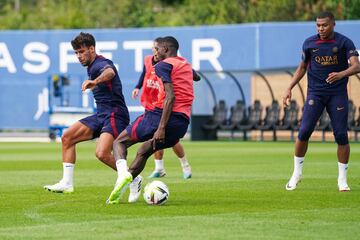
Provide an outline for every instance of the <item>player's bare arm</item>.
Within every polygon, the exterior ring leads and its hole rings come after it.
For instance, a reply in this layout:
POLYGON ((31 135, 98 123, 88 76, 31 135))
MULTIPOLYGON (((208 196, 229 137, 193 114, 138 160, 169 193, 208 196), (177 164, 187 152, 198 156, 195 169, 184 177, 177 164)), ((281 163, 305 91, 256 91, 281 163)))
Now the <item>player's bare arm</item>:
POLYGON ((360 72, 360 65, 358 56, 353 56, 349 58, 350 65, 346 70, 339 72, 333 72, 329 74, 327 80, 326 78, 326 82, 330 84, 334 82, 349 76, 356 74, 360 72))
POLYGON ((84 91, 87 89, 91 89, 91 90, 97 85, 104 82, 112 80, 115 76, 115 73, 113 69, 109 67, 110 68, 106 68, 96 79, 92 80, 85 80, 82 85, 82 91, 84 91))
POLYGON ((155 144, 158 142, 162 142, 165 138, 165 128, 169 119, 171 113, 173 108, 175 97, 172 83, 164 83, 164 87, 166 95, 165 98, 164 102, 162 115, 160 121, 157 131, 155 132, 153 137, 154 143, 155 144))
POLYGON ((296 84, 302 79, 306 72, 306 68, 307 66, 305 62, 303 61, 301 61, 301 62, 296 70, 288 88, 286 90, 283 96, 283 105, 287 107, 289 104, 290 99, 291 101, 291 91, 296 84))

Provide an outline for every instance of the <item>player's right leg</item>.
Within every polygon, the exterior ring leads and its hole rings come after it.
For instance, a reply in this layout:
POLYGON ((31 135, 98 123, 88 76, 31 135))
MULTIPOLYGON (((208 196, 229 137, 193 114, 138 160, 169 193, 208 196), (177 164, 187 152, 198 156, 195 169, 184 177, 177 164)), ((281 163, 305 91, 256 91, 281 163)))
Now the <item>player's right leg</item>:
POLYGON ((162 149, 157 151, 154 154, 154 158, 155 168, 153 172, 149 175, 149 178, 160 178, 165 176, 166 174, 166 172, 164 168, 164 164, 163 160, 164 150, 162 149))
MULTIPOLYGON (((127 148, 138 142, 137 136, 135 132, 137 127, 138 123, 144 117, 139 117, 134 123, 130 125, 124 130, 120 133, 118 137, 114 140, 113 145, 113 149, 114 157, 116 161, 116 168, 118 173, 118 177, 114 187, 113 193, 117 189, 122 187, 121 184, 123 181, 124 177, 128 176, 128 171, 127 162, 126 157, 127 159, 127 148), (134 138, 130 137, 132 132, 135 137, 134 138)), ((129 183, 130 191, 128 202, 135 202, 139 199, 141 192, 142 178, 140 175, 132 179, 130 185, 129 183)), ((117 195, 111 194, 107 202, 110 204, 117 203, 114 199, 120 199, 121 195, 118 191, 116 194, 117 195)), ((122 186, 126 188, 122 191, 126 191, 127 186, 122 186)))
MULTIPOLYGON (((114 188, 111 192, 106 204, 116 204, 120 203, 122 196, 126 190, 140 175, 139 175, 144 168, 147 160, 154 152, 152 140, 149 140, 144 142, 141 146, 138 151, 135 159, 131 165, 128 171, 124 171, 118 178, 114 188)), ((129 197, 129 202, 133 202, 129 197)), ((140 181, 141 184, 141 178, 140 181)), ((131 194, 131 188, 130 191, 131 194)))
POLYGON ((287 191, 295 190, 302 177, 302 169, 303 167, 304 157, 306 153, 308 145, 308 141, 302 141, 298 139, 297 138, 295 145, 294 165, 294 167, 292 175, 285 187, 287 191))
POLYGON ((181 164, 183 173, 183 177, 184 179, 188 179, 192 177, 192 170, 190 165, 186 157, 184 149, 180 142, 179 142, 173 146, 173 150, 174 152, 177 156, 181 164))
POLYGON ((73 176, 74 169, 76 158, 75 145, 79 142, 88 140, 92 139, 93 135, 93 131, 88 127, 82 123, 78 121, 68 128, 64 133, 62 137, 62 147, 63 169, 63 178, 57 183, 53 185, 45 185, 44 188, 49 191, 53 192, 62 193, 70 193, 74 191, 73 176))
POLYGON ((301 125, 299 131, 298 137, 295 144, 294 165, 292 176, 284 188, 289 191, 295 190, 302 177, 302 171, 305 154, 306 154, 308 145, 308 141, 311 135, 315 128, 316 124, 324 109, 325 108, 324 99, 318 96, 309 94, 306 101, 302 117, 301 125))

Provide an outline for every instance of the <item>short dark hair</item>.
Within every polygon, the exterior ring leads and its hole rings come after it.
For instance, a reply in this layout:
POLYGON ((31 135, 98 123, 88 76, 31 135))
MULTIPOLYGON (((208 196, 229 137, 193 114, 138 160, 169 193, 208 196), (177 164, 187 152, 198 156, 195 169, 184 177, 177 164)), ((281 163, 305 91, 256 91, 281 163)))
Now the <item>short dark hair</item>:
POLYGON ((175 40, 177 39, 171 36, 167 36, 163 38, 162 37, 162 42, 166 43, 167 47, 169 48, 173 48, 177 51, 179 48, 179 44, 177 40, 175 40))
POLYGON ((80 32, 80 34, 74 38, 71 42, 73 49, 78 49, 84 46, 88 47, 93 46, 95 47, 95 39, 93 35, 89 33, 80 32))
POLYGON ((335 21, 335 17, 334 16, 331 12, 327 11, 325 11, 320 13, 319 13, 317 17, 317 18, 321 19, 325 18, 329 18, 331 21, 335 21))
POLYGON ((158 37, 154 39, 154 42, 158 42, 158 43, 162 41, 162 37, 158 37))

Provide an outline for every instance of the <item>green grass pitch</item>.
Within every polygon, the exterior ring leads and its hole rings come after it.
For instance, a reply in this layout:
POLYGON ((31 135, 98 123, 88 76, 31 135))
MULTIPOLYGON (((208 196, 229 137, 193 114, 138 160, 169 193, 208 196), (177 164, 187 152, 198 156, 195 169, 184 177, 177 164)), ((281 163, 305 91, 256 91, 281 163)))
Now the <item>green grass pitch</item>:
MULTIPOLYGON (((66 195, 47 192, 41 187, 46 184, 53 184, 62 177, 61 148, 60 143, 0 143, 0 239, 173 239, 345 239, 360 239, 360 144, 351 143, 351 160, 348 175, 348 182, 353 191, 341 194, 337 189, 337 164, 335 143, 310 143, 304 166, 303 180, 294 192, 286 192, 284 187, 292 172, 293 143, 283 142, 195 142, 183 141, 184 146, 193 169, 193 179, 183 180, 180 164, 171 150, 166 150, 165 157, 166 177, 161 179, 167 184, 170 190, 170 200, 163 206, 148 206, 141 197, 139 202, 132 204, 127 203, 127 193, 121 204, 108 206, 105 202, 116 179, 116 172, 97 161, 94 156, 95 142, 80 143, 77 147, 77 162, 75 170, 75 193, 66 195)), ((142 174, 145 178, 144 185, 150 180, 146 178, 153 169, 154 164, 151 158, 142 174)), ((129 151, 129 160, 134 157, 136 146, 129 151)))

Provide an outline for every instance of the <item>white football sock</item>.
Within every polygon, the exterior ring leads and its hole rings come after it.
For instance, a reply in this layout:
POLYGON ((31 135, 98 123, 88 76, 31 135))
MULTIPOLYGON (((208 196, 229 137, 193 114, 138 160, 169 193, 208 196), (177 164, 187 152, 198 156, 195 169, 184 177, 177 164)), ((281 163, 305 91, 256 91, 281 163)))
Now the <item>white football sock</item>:
POLYGON ((164 169, 164 167, 163 160, 161 159, 156 159, 154 160, 155 164, 155 169, 156 171, 160 171, 164 169))
POLYGON ((345 164, 338 162, 338 170, 339 172, 338 179, 343 180, 346 182, 347 176, 347 174, 348 164, 345 164))
POLYGON ((183 156, 185 157, 179 158, 178 158, 180 162, 182 167, 185 168, 183 167, 188 167, 189 165, 188 161, 185 155, 183 156))
POLYGON ((118 159, 116 162, 116 166, 118 174, 118 177, 120 177, 124 175, 122 174, 128 170, 127 164, 127 161, 124 159, 118 159))
POLYGON ((63 162, 63 175, 62 182, 66 184, 66 185, 70 185, 73 186, 73 178, 74 168, 75 164, 69 163, 67 163, 63 162))
POLYGON ((298 157, 294 156, 294 170, 293 175, 298 175, 296 176, 302 175, 302 171, 304 159, 304 157, 298 157))

